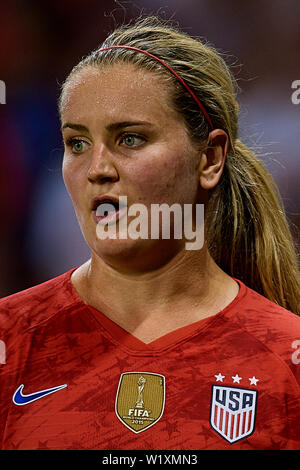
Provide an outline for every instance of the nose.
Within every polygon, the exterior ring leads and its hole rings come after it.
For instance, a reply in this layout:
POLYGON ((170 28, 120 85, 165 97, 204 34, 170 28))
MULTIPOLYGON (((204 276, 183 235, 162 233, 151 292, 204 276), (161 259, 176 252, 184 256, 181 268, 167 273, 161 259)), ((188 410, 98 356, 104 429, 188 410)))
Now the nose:
POLYGON ((100 147, 94 149, 87 176, 89 181, 93 183, 97 182, 116 181, 119 179, 119 175, 117 169, 114 164, 113 159, 109 151, 103 143, 100 147))

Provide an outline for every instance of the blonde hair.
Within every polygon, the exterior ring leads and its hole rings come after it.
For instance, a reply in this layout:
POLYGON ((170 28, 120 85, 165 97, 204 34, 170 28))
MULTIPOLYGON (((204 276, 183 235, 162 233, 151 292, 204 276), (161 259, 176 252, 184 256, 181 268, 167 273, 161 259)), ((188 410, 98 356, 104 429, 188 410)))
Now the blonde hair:
MULTIPOLYGON (((175 70, 189 86, 204 106, 212 121, 215 129, 219 128, 225 130, 229 138, 229 147, 223 172, 220 181, 211 192, 206 211, 206 238, 209 251, 217 264, 228 274, 241 280, 248 286, 274 302, 295 313, 300 314, 300 274, 296 250, 278 189, 272 177, 255 154, 238 137, 238 116, 239 108, 236 98, 238 88, 235 80, 225 61, 214 47, 188 35, 166 21, 154 16, 149 16, 121 26, 110 34, 100 48, 119 45, 126 45, 142 49, 157 56, 175 70)), ((59 104, 61 106, 64 87, 76 72, 87 66, 111 65, 120 62, 131 63, 157 73, 172 84, 170 92, 173 108, 183 116, 192 141, 201 146, 207 143, 210 128, 207 121, 192 97, 177 79, 160 63, 144 54, 126 49, 111 49, 99 53, 97 48, 74 67, 62 88, 59 104)))

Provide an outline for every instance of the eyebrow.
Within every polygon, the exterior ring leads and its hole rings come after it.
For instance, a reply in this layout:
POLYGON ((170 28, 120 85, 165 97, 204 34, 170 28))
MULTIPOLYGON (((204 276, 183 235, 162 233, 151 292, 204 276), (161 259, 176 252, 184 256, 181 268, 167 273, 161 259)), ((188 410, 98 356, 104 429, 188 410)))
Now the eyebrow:
MULTIPOLYGON (((116 122, 108 125, 106 128, 107 131, 115 131, 125 127, 135 126, 142 125, 147 125, 153 128, 153 124, 149 122, 145 121, 139 121, 135 122, 131 121, 124 121, 122 122, 116 122)), ((68 123, 63 124, 61 128, 61 130, 68 128, 76 130, 82 132, 89 132, 88 128, 85 126, 80 124, 70 123, 66 122, 68 123)))

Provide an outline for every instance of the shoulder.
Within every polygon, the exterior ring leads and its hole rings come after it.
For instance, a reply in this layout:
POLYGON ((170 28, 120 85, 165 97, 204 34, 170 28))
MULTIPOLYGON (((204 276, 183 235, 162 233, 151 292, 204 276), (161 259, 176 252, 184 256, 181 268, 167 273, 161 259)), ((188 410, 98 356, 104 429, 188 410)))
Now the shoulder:
POLYGON ((70 280, 71 274, 75 268, 72 269, 54 278, 37 285, 30 288, 0 299, 0 325, 1 329, 11 328, 18 324, 21 329, 27 329, 37 324, 46 320, 69 305, 72 301, 72 288, 70 280))
POLYGON ((237 327, 256 342, 260 347, 261 352, 265 351, 272 355, 276 362, 289 369, 300 384, 300 317, 296 314, 284 308, 268 299, 247 286, 238 280, 242 292, 241 299, 236 305, 235 313, 227 319, 234 322, 237 327))
MULTIPOLYGON (((272 344, 272 338, 268 332, 272 331, 285 336, 295 337, 295 335, 300 334, 300 316, 284 308, 255 291, 239 281, 243 294, 238 306, 237 317, 246 329, 254 335, 268 343, 272 344)), ((273 335, 273 341, 275 338, 273 335)))

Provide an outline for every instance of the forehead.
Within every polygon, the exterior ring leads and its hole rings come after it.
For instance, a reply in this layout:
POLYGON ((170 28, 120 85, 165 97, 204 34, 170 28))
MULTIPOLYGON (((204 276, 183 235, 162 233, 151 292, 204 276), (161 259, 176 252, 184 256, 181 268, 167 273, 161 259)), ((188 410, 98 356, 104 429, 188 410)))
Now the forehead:
POLYGON ((61 102, 61 116, 67 120, 71 117, 83 118, 99 114, 112 119, 121 119, 129 114, 152 119, 172 119, 180 120, 180 116, 172 109, 170 95, 167 82, 157 73, 142 69, 132 64, 116 64, 96 67, 88 66, 74 74, 67 83, 64 89, 61 102))

